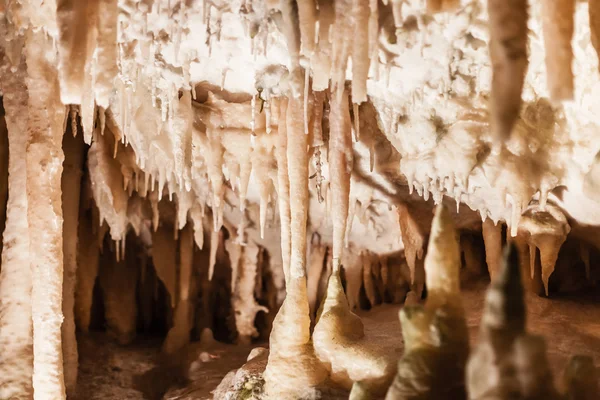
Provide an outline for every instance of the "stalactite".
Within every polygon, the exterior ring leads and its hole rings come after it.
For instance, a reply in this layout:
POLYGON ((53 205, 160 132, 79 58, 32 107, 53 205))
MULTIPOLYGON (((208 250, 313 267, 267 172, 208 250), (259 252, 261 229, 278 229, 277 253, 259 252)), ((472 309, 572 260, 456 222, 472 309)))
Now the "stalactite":
POLYGON ((98 2, 86 0, 57 0, 56 17, 59 30, 58 50, 59 54, 60 94, 61 99, 64 104, 81 104, 84 93, 84 87, 86 64, 90 62, 88 58, 88 36, 93 34, 95 27, 95 18, 89 21, 90 8, 96 8, 98 2))
MULTIPOLYGON (((220 230, 216 231, 212 229, 210 237, 210 255, 209 260, 208 277, 209 281, 212 280, 214 274, 214 270, 217 260, 217 252, 220 242, 220 238, 221 234, 220 230)), ((213 214, 213 220, 215 217, 213 214)))
POLYGON ((491 280, 493 281, 497 273, 501 261, 502 253, 502 229, 501 225, 496 224, 489 218, 482 223, 482 233, 484 241, 487 266, 491 280))
POLYGON ((121 164, 113 158, 113 139, 112 132, 107 129, 103 136, 101 135, 99 126, 97 124, 94 135, 95 139, 88 152, 88 168, 91 181, 94 182, 92 189, 94 199, 100 213, 100 225, 105 219, 110 229, 111 236, 113 240, 119 240, 124 237, 127 227, 127 207, 129 196, 126 190, 123 189, 123 176, 121 172, 121 164))
POLYGON ((65 154, 61 186, 62 196, 62 210, 64 219, 63 226, 63 256, 64 264, 63 287, 63 300, 62 305, 64 320, 61 328, 62 334, 63 359, 65 378, 65 383, 67 395, 73 395, 77 381, 78 355, 75 328, 74 312, 76 277, 77 273, 78 223, 82 171, 84 160, 84 144, 81 136, 75 137, 66 133, 63 138, 63 150, 65 154))
POLYGON ((176 243, 173 237, 172 228, 161 225, 152 234, 152 256, 153 262, 157 275, 164 285, 170 297, 169 303, 172 308, 175 308, 178 296, 177 291, 177 274, 176 243))
POLYGON ((290 260, 291 248, 290 225, 290 185, 288 173, 287 146, 287 124, 286 122, 287 108, 288 103, 286 98, 280 101, 280 111, 278 127, 278 141, 276 149, 278 192, 278 204, 280 220, 281 242, 281 249, 284 275, 287 283, 290 275, 290 260))
POLYGON ((32 279, 30 244, 30 235, 27 222, 28 213, 27 178, 27 145, 30 133, 28 129, 28 96, 26 76, 26 65, 24 59, 15 59, 14 71, 8 72, 11 65, 0 46, 0 70, 2 77, 0 87, 3 93, 3 105, 6 113, 5 118, 8 135, 8 197, 6 208, 6 222, 3 234, 3 244, 0 277, 0 398, 13 398, 33 399, 32 379, 33 371, 33 342, 31 313, 32 301, 31 297, 32 279))
POLYGON ((542 23, 544 39, 546 67, 548 87, 551 99, 555 101, 569 100, 573 98, 574 86, 574 79, 572 69, 573 55, 571 43, 573 35, 574 29, 575 0, 547 0, 542 3, 542 23))
POLYGON ((331 86, 335 101, 341 102, 345 84, 347 64, 351 51, 353 33, 352 14, 346 10, 352 10, 352 0, 335 0, 335 16, 336 16, 332 42, 333 46, 332 50, 331 69, 331 86))
POLYGON ((292 65, 292 70, 296 70, 299 66, 299 60, 301 41, 301 33, 298 18, 298 9, 294 1, 288 0, 281 0, 279 6, 281 13, 281 23, 279 27, 285 38, 292 65))
POLYGON ((190 213, 190 217, 193 221, 194 233, 194 240, 199 249, 203 249, 204 241, 204 229, 203 224, 204 206, 197 202, 191 207, 190 213))
POLYGON ((34 346, 34 363, 33 384, 36 398, 65 399, 65 391, 63 374, 61 342, 63 261, 62 238, 62 219, 60 183, 64 156, 61 147, 66 107, 61 103, 56 62, 52 50, 52 41, 44 31, 27 33, 26 46, 29 97, 28 112, 29 118, 28 123, 29 141, 27 149, 27 177, 28 221, 30 232, 30 251, 33 276, 32 289, 32 311, 34 346))
POLYGON ((317 11, 315 5, 315 0, 301 0, 297 2, 298 7, 299 23, 301 38, 301 46, 300 53, 305 57, 310 58, 315 48, 315 31, 316 15, 317 11))
POLYGON ((193 261, 193 249, 194 243, 193 238, 192 227, 188 223, 182 230, 179 239, 179 293, 177 305, 175 311, 173 327, 169 331, 163 345, 163 351, 167 354, 173 354, 188 344, 190 340, 192 309, 190 294, 190 287, 193 283, 192 265, 193 261))
POLYGON ((367 101, 367 82, 370 65, 370 58, 372 53, 369 52, 369 15, 370 11, 369 6, 369 0, 353 0, 354 2, 352 10, 355 27, 355 37, 353 42, 352 57, 352 102, 358 104, 367 101))
POLYGON ((423 256, 424 237, 406 205, 400 205, 398 209, 400 228, 402 235, 402 239, 404 246, 406 259, 411 272, 411 283, 415 283, 417 264, 417 259, 421 259, 423 256))
POLYGON ((506 139, 511 135, 513 127, 520 114, 522 92, 528 63, 527 56, 527 44, 528 40, 527 33, 528 9, 527 0, 488 0, 488 10, 490 25, 490 37, 489 48, 493 71, 491 102, 491 122, 495 137, 501 139, 506 139), (507 21, 512 21, 508 25, 507 21))
MULTIPOLYGON (((540 250, 541 266, 541 275, 546 295, 548 295, 548 283, 550 275, 553 273, 560 249, 571 229, 564 214, 556 206, 548 205, 544 208, 544 212, 538 205, 532 205, 524 212, 519 225, 519 230, 520 234, 525 236, 530 247, 530 262, 533 267, 535 263, 536 248, 540 250)), ((533 268, 531 268, 532 276, 533 278, 533 268)))
POLYGON ((425 306, 418 305, 406 306, 400 312, 401 327, 405 345, 405 352, 398 365, 398 371, 393 383, 387 393, 386 400, 429 398, 466 399, 466 392, 462 384, 466 362, 469 352, 469 337, 460 292, 460 279, 459 274, 461 265, 460 250, 453 222, 449 212, 443 205, 439 205, 433 222, 425 264, 427 279, 428 296, 425 306))
POLYGON ((312 86, 313 91, 323 91, 329 88, 329 81, 331 74, 331 58, 332 46, 330 40, 330 31, 335 19, 334 2, 330 0, 319 0, 318 2, 319 16, 318 14, 319 27, 317 48, 311 59, 311 67, 313 79, 312 86))
MULTIPOLYGON (((94 90, 96 103, 104 109, 108 108, 109 102, 114 86, 114 81, 118 73, 117 61, 118 55, 117 30, 118 22, 118 0, 96 0, 98 3, 98 8, 97 29, 98 33, 96 54, 97 58, 97 67, 94 71, 94 90)), ((95 0, 87 0, 92 2, 95 0)))
POLYGON ((105 251, 101 258, 99 273, 99 283, 102 290, 106 322, 108 329, 108 334, 115 338, 122 345, 131 343, 136 335, 137 312, 136 291, 137 283, 139 276, 137 255, 130 251, 127 256, 119 261, 116 260, 114 255, 109 252, 105 251))

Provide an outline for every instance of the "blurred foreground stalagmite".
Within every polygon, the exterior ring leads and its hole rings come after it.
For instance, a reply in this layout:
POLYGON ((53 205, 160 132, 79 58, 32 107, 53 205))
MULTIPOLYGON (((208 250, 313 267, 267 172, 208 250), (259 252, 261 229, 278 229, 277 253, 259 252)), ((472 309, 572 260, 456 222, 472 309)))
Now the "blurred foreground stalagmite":
POLYGON ((449 212, 443 205, 439 205, 433 223, 425 264, 428 297, 425 305, 405 305, 400 312, 400 317, 405 347, 405 352, 398 365, 398 372, 386 396, 386 400, 431 399, 465 399, 464 372, 469 350, 469 340, 460 291, 460 271, 461 265, 460 250, 456 232, 449 212))
POLYGON ((516 247, 511 244, 505 249, 504 256, 498 276, 492 283, 486 295, 485 307, 480 326, 480 335, 477 347, 470 356, 466 374, 469 399, 474 400, 509 399, 557 399, 558 395, 554 387, 552 376, 546 355, 545 339, 525 332, 526 314, 519 259, 516 247))
POLYGON ((8 136, 9 152, 8 177, 9 189, 7 205, 5 229, 3 235, 2 267, 0 276, 0 399, 15 397, 29 399, 33 397, 32 376, 33 360, 31 306, 31 277, 29 243, 29 232, 27 222, 26 151, 29 134, 27 128, 27 113, 28 93, 26 87, 26 66, 24 58, 19 57, 13 72, 7 73, 12 66, 0 46, 0 69, 2 76, 0 87, 4 95, 3 100, 8 136))

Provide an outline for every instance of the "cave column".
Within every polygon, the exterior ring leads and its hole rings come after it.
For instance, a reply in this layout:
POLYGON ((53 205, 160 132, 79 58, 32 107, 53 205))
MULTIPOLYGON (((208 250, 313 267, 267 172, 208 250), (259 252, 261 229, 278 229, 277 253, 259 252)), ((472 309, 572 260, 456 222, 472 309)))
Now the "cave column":
POLYGON ((33 344, 31 312, 31 290, 32 278, 30 266, 29 233, 27 222, 28 201, 26 186, 26 148, 28 139, 27 122, 27 113, 28 95, 26 79, 26 65, 23 57, 14 72, 9 72, 12 66, 0 47, 0 68, 1 74, 0 86, 4 95, 3 102, 6 113, 5 117, 8 134, 8 149, 10 157, 8 163, 8 197, 6 213, 6 223, 3 236, 2 269, 0 273, 0 399, 16 398, 23 399, 31 399, 33 395, 32 377, 33 371, 33 344))
MULTIPOLYGON (((78 361, 78 354, 75 330, 74 308, 75 304, 75 290, 77 267, 78 223, 84 148, 81 137, 76 137, 77 131, 77 126, 74 122, 71 126, 74 132, 65 134, 63 141, 63 149, 65 153, 61 186, 62 194, 62 209, 64 217, 63 232, 64 273, 63 280, 63 302, 62 306, 64 317, 62 328, 63 360, 66 390, 68 394, 74 393, 77 379, 78 361)), ((97 246, 92 246, 94 250, 97 246)))
POLYGON ((27 84, 29 91, 28 113, 29 117, 27 130, 29 135, 26 158, 27 192, 28 211, 27 216, 30 232, 30 247, 31 267, 33 276, 32 287, 33 355, 33 383, 35 399, 52 399, 57 400, 66 398, 63 371, 62 348, 61 343, 63 266, 63 239, 62 235, 63 219, 61 204, 61 179, 63 158, 62 141, 65 107, 61 102, 54 47, 51 38, 42 30, 36 31, 29 29, 26 40, 27 70, 28 74, 27 84))

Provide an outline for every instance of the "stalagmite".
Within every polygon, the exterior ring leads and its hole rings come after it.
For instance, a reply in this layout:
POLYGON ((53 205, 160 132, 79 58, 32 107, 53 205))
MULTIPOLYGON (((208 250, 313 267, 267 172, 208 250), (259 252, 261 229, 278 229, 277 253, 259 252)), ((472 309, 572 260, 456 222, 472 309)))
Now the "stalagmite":
POLYGON ((369 51, 369 0, 353 0, 354 2, 352 10, 355 27, 355 37, 353 42, 352 57, 352 102, 358 104, 367 101, 367 81, 370 64, 371 53, 369 51))
POLYGON ((291 249, 289 274, 286 287, 287 295, 274 321, 270 337, 270 350, 268 362, 264 375, 266 395, 270 398, 292 399, 297 398, 311 398, 316 395, 315 387, 326 379, 326 373, 315 356, 310 339, 310 321, 305 272, 306 256, 306 230, 308 198, 308 135, 304 135, 303 122, 303 99, 289 98, 286 118, 288 170, 290 189, 290 227, 291 249))
POLYGON ((84 145, 81 135, 75 137, 66 133, 63 138, 63 150, 65 154, 61 186, 62 196, 62 208, 64 220, 63 227, 63 250, 64 264, 63 287, 63 301, 62 305, 64 320, 61 328, 62 334, 63 360, 67 395, 73 395, 77 380, 78 360, 77 341, 76 343, 74 313, 77 260, 79 207, 84 158, 84 145))
POLYGON ((129 252, 125 259, 116 262, 114 255, 105 251, 101 258, 99 273, 99 283, 102 290, 107 327, 108 334, 115 338, 122 345, 128 344, 132 342, 136 334, 137 313, 136 292, 136 288, 139 275, 138 268, 138 263, 136 255, 129 252))
POLYGON ((486 262, 491 280, 493 281, 498 271, 502 256, 502 229, 501 225, 496 224, 489 218, 482 223, 482 232, 485 248, 486 262))
POLYGON ((118 73, 117 61, 118 55, 117 30, 118 22, 118 0, 88 0, 88 2, 98 1, 98 7, 97 30, 98 31, 96 56, 97 58, 97 66, 94 70, 94 90, 96 103, 104 109, 108 108, 110 97, 114 87, 114 81, 118 73))
POLYGON ((172 308, 176 307, 178 295, 177 288, 177 275, 176 242, 173 237, 172 229, 161 224, 157 230, 152 233, 152 256, 153 262, 157 275, 164 285, 169 295, 169 303, 172 308))
POLYGON ((174 317, 174 325, 169 331, 163 345, 163 351, 167 354, 172 354, 181 349, 190 342, 190 332, 192 328, 191 322, 192 316, 191 314, 192 306, 190 299, 190 287, 192 279, 193 248, 194 244, 193 239, 192 228, 188 223, 182 230, 179 239, 179 295, 174 317))
POLYGON ((6 206, 6 223, 2 238, 3 242, 0 276, 0 398, 14 398, 33 399, 32 377, 33 371, 33 352, 31 287, 32 279, 30 248, 30 235, 27 222, 28 200, 26 187, 27 171, 26 152, 29 135, 28 127, 28 97, 26 76, 27 72, 24 59, 15 59, 16 65, 12 66, 0 46, 0 71, 3 77, 0 81, 0 88, 3 93, 3 101, 8 138, 8 198, 6 206), (14 71, 7 72, 13 66, 14 71))
POLYGON ((575 0, 545 0, 541 6, 542 17, 548 90, 550 94, 550 98, 555 101, 572 100, 574 93, 574 79, 572 70, 573 54, 571 43, 573 35, 574 29, 575 0))
POLYGON ((33 275, 32 294, 32 311, 34 346, 34 362, 33 385, 36 398, 61 399, 65 398, 61 342, 63 264, 61 196, 60 185, 63 158, 62 146, 63 125, 65 118, 65 107, 60 100, 60 92, 51 38, 43 31, 34 32, 29 31, 26 40, 26 53, 28 78, 27 85, 29 91, 28 120, 29 143, 27 149, 27 177, 28 221, 30 232, 30 244, 31 266, 33 275))
POLYGON ((57 0, 56 8, 56 15, 59 32, 58 48, 59 52, 60 97, 63 104, 81 104, 84 93, 84 87, 86 63, 91 62, 88 58, 87 39, 95 27, 95 20, 88 20, 89 8, 97 7, 97 0, 57 0))
POLYGON ((351 312, 346 299, 340 278, 339 273, 331 273, 325 297, 321 306, 321 314, 318 320, 313 333, 313 340, 317 356, 330 369, 330 377, 333 381, 349 390, 352 388, 354 382, 360 382, 364 390, 375 396, 380 395, 387 388, 392 377, 394 359, 387 354, 375 343, 366 339, 363 325, 358 316, 351 312))
POLYGON ((521 98, 528 62, 527 57, 528 7, 527 0, 488 0, 488 7, 490 34, 489 48, 493 71, 491 92, 491 122, 495 137, 504 140, 510 136, 514 125, 520 114, 521 98))
POLYGON ((599 378, 597 369, 592 358, 588 356, 583 356, 579 355, 571 358, 565 370, 563 379, 567 392, 566 398, 570 400, 590 400, 597 399, 600 395, 599 383, 599 378))
POLYGON ((400 313, 401 326, 405 345, 405 352, 398 365, 398 372, 386 396, 386 400, 405 399, 466 399, 466 392, 462 382, 469 350, 469 337, 460 292, 460 279, 459 275, 461 266, 460 249, 452 219, 446 207, 439 204, 433 222, 425 264, 428 293, 427 301, 424 306, 419 305, 405 306, 400 313))
POLYGON ((267 308, 258 305, 254 296, 254 291, 258 270, 258 255, 260 248, 255 244, 250 242, 242 249, 242 255, 239 260, 240 264, 237 276, 237 280, 232 298, 232 306, 235 312, 235 322, 238 333, 238 343, 245 344, 250 344, 252 339, 258 336, 258 332, 254 324, 256 314, 260 311, 268 312, 267 308))

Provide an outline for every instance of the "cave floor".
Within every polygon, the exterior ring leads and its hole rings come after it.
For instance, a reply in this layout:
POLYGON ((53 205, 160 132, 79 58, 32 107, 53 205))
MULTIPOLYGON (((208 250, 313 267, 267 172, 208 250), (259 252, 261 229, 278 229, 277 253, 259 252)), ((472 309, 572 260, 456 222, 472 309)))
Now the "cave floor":
MULTIPOLYGON (((169 388, 181 388, 170 392, 164 399, 211 399, 210 393, 228 372, 244 364, 250 349, 261 345, 247 346, 236 346, 220 344, 205 346, 198 343, 192 344, 182 355, 167 361, 160 356, 160 339, 140 338, 130 346, 119 346, 102 333, 92 333, 79 338, 80 361, 79 382, 76 400, 113 399, 160 399, 169 388), (201 369, 193 375, 202 377, 186 385, 181 378, 180 364, 188 365, 204 351, 211 361, 199 363, 201 369)), ((600 292, 596 291, 570 296, 557 296, 550 299, 542 298, 532 294, 527 296, 528 328, 530 332, 543 335, 546 339, 549 359, 559 388, 564 367, 573 354, 585 354, 593 357, 596 364, 600 364, 600 292)), ((393 351, 400 357, 403 347, 398 312, 401 306, 386 304, 359 313, 364 322, 366 335, 370 340, 379 342, 389 351, 393 351)), ((484 298, 485 284, 479 283, 463 288, 464 302, 472 344, 476 343, 484 298)))

